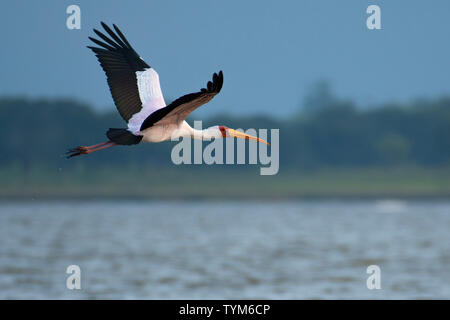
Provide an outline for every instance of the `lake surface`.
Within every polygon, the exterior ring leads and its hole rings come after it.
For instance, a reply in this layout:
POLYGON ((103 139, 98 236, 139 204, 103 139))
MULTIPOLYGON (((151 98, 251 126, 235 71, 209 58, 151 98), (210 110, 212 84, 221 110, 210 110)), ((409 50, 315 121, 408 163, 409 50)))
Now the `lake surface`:
POLYGON ((348 201, 265 202, 148 202, 131 201, 17 202, 0 202, 0 299, 112 299, 213 299, 260 298, 283 299, 345 299, 450 298, 450 201, 348 201), (81 269, 81 290, 66 289, 66 267, 77 264, 81 269), (381 290, 369 290, 365 283, 369 276, 366 272, 369 265, 379 265, 381 272, 381 290))

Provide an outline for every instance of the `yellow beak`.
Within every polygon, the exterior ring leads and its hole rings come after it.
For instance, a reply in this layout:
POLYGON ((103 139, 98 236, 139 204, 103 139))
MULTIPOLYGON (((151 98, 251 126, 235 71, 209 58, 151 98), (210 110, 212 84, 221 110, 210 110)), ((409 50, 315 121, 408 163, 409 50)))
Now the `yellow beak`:
POLYGON ((236 138, 246 139, 247 140, 251 140, 263 143, 267 145, 269 145, 269 143, 264 140, 254 136, 250 135, 244 133, 233 129, 227 128, 227 133, 228 131, 229 136, 236 138))

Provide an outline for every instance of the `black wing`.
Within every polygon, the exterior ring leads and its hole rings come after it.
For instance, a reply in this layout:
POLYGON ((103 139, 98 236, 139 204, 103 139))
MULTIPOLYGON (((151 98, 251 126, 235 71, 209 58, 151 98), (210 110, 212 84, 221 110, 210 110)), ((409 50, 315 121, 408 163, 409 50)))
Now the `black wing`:
POLYGON ((101 24, 110 37, 110 38, 94 28, 94 32, 105 42, 103 42, 91 37, 88 38, 102 48, 88 46, 96 55, 102 67, 106 74, 109 86, 113 99, 118 110, 123 119, 128 122, 132 115, 138 112, 142 109, 142 102, 140 99, 136 75, 136 71, 144 71, 150 67, 136 52, 129 43, 117 26, 113 24, 116 33, 104 23, 102 21, 101 24))
POLYGON ((152 126, 157 124, 174 123, 178 123, 185 120, 189 114, 202 105, 210 101, 215 95, 219 93, 223 85, 223 74, 221 70, 219 74, 215 73, 213 75, 212 82, 209 81, 206 88, 203 88, 198 92, 185 95, 177 99, 171 103, 169 105, 154 112, 147 117, 142 124, 140 130, 144 130, 152 126))

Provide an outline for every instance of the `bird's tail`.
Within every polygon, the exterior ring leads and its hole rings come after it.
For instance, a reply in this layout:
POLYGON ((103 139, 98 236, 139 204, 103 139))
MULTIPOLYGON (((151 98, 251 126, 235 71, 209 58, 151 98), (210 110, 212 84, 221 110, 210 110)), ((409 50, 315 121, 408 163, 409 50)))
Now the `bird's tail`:
POLYGON ((120 145, 134 145, 140 143, 143 137, 144 136, 135 135, 126 129, 120 128, 121 129, 114 128, 110 128, 107 132, 106 134, 109 139, 113 142, 120 145))

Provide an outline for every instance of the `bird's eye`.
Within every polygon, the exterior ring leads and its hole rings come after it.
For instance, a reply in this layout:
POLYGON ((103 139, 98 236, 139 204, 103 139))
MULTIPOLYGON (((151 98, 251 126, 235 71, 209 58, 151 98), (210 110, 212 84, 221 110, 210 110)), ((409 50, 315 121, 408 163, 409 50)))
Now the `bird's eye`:
POLYGON ((219 129, 221 133, 223 138, 227 137, 226 136, 226 130, 224 126, 219 126, 219 129))

